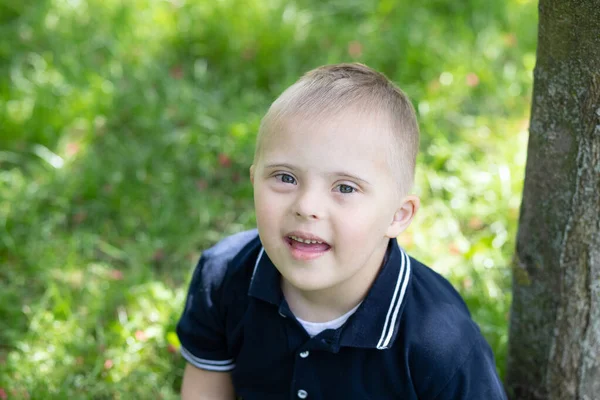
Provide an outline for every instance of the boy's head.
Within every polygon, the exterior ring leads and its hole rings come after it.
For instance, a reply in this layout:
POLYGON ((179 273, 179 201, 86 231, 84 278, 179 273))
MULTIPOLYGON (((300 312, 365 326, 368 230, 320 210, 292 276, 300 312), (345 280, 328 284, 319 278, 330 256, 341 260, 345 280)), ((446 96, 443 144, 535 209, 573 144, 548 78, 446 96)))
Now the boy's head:
POLYGON ((343 293, 364 290, 361 285, 368 284, 381 265, 389 239, 395 237, 407 228, 419 206, 419 198, 407 194, 412 184, 418 143, 418 130, 414 111, 407 97, 383 75, 361 64, 341 64, 321 67, 309 72, 282 94, 272 105, 263 120, 258 137, 254 163, 250 170, 253 183, 258 230, 265 250, 284 278, 293 287, 304 292, 338 288, 343 293))
POLYGON ((392 82, 382 74, 362 64, 353 63, 321 66, 307 73, 285 91, 275 100, 262 120, 255 148, 255 163, 260 157, 263 143, 268 140, 269 136, 278 132, 282 124, 297 117, 315 124, 351 113, 374 124, 390 137, 379 137, 378 140, 389 140, 388 152, 383 154, 396 174, 400 192, 405 195, 411 190, 414 180, 415 166, 419 143, 419 131, 414 109, 407 96, 392 82))

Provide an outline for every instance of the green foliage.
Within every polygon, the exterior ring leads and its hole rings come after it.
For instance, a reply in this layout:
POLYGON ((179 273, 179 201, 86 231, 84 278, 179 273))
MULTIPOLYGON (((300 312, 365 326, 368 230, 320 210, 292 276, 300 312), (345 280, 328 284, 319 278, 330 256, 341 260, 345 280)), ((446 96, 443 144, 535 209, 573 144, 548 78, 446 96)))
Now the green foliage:
POLYGON ((259 121, 271 101, 303 72, 324 63, 358 60, 382 71, 399 83, 415 102, 422 130, 422 149, 416 187, 424 205, 412 227, 399 239, 408 251, 448 277, 459 288, 496 355, 499 369, 503 374, 510 300, 509 264, 514 244, 525 160, 526 130, 534 59, 536 23, 535 4, 527 0, 505 2, 430 0, 414 3, 397 0, 320 2, 313 0, 282 1, 102 0, 40 0, 31 5, 13 0, 0 0, 0 399, 4 390, 9 398, 177 398, 183 364, 173 330, 181 310, 189 275, 201 250, 226 235, 253 226, 252 193, 247 176, 259 121))

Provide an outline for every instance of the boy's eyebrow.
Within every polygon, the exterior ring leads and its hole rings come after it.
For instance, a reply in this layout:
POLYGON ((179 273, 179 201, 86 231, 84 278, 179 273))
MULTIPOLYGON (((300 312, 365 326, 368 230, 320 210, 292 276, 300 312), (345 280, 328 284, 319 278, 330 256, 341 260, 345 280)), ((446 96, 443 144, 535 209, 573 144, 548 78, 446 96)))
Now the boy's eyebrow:
POLYGON ((342 171, 338 172, 334 172, 329 175, 336 176, 344 177, 348 178, 361 182, 365 184, 370 185, 370 183, 364 179, 361 178, 355 175, 349 173, 347 172, 342 171))
MULTIPOLYGON (((328 173, 327 176, 337 176, 344 177, 358 181, 368 185, 371 183, 364 179, 350 173, 343 171, 337 171, 339 172, 328 173)), ((293 165, 285 163, 275 163, 271 164, 265 165, 265 169, 278 168, 286 168, 292 170, 297 169, 293 165)))
POLYGON ((275 168, 279 168, 281 167, 291 169, 295 169, 292 165, 284 163, 272 163, 274 164, 269 164, 265 166, 266 169, 275 168))

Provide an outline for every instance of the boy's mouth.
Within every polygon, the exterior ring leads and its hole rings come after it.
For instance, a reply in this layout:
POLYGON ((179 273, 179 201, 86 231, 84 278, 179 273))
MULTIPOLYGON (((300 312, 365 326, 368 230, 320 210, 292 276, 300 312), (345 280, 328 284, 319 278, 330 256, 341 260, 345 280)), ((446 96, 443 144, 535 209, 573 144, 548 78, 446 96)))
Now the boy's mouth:
POLYGON ((300 260, 308 260, 316 258, 328 251, 331 247, 326 241, 316 236, 304 233, 293 232, 285 236, 285 240, 290 248, 293 257, 300 260))

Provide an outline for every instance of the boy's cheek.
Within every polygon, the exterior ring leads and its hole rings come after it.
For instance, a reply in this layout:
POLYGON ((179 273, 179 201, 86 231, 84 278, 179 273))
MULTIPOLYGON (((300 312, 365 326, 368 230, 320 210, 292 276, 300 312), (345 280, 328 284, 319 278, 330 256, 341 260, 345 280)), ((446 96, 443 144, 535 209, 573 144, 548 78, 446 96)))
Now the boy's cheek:
POLYGON ((263 196, 259 195, 255 197, 255 211, 257 219, 257 223, 262 224, 266 224, 270 225, 275 221, 275 217, 278 213, 278 208, 276 202, 272 201, 269 201, 268 197, 263 196))

